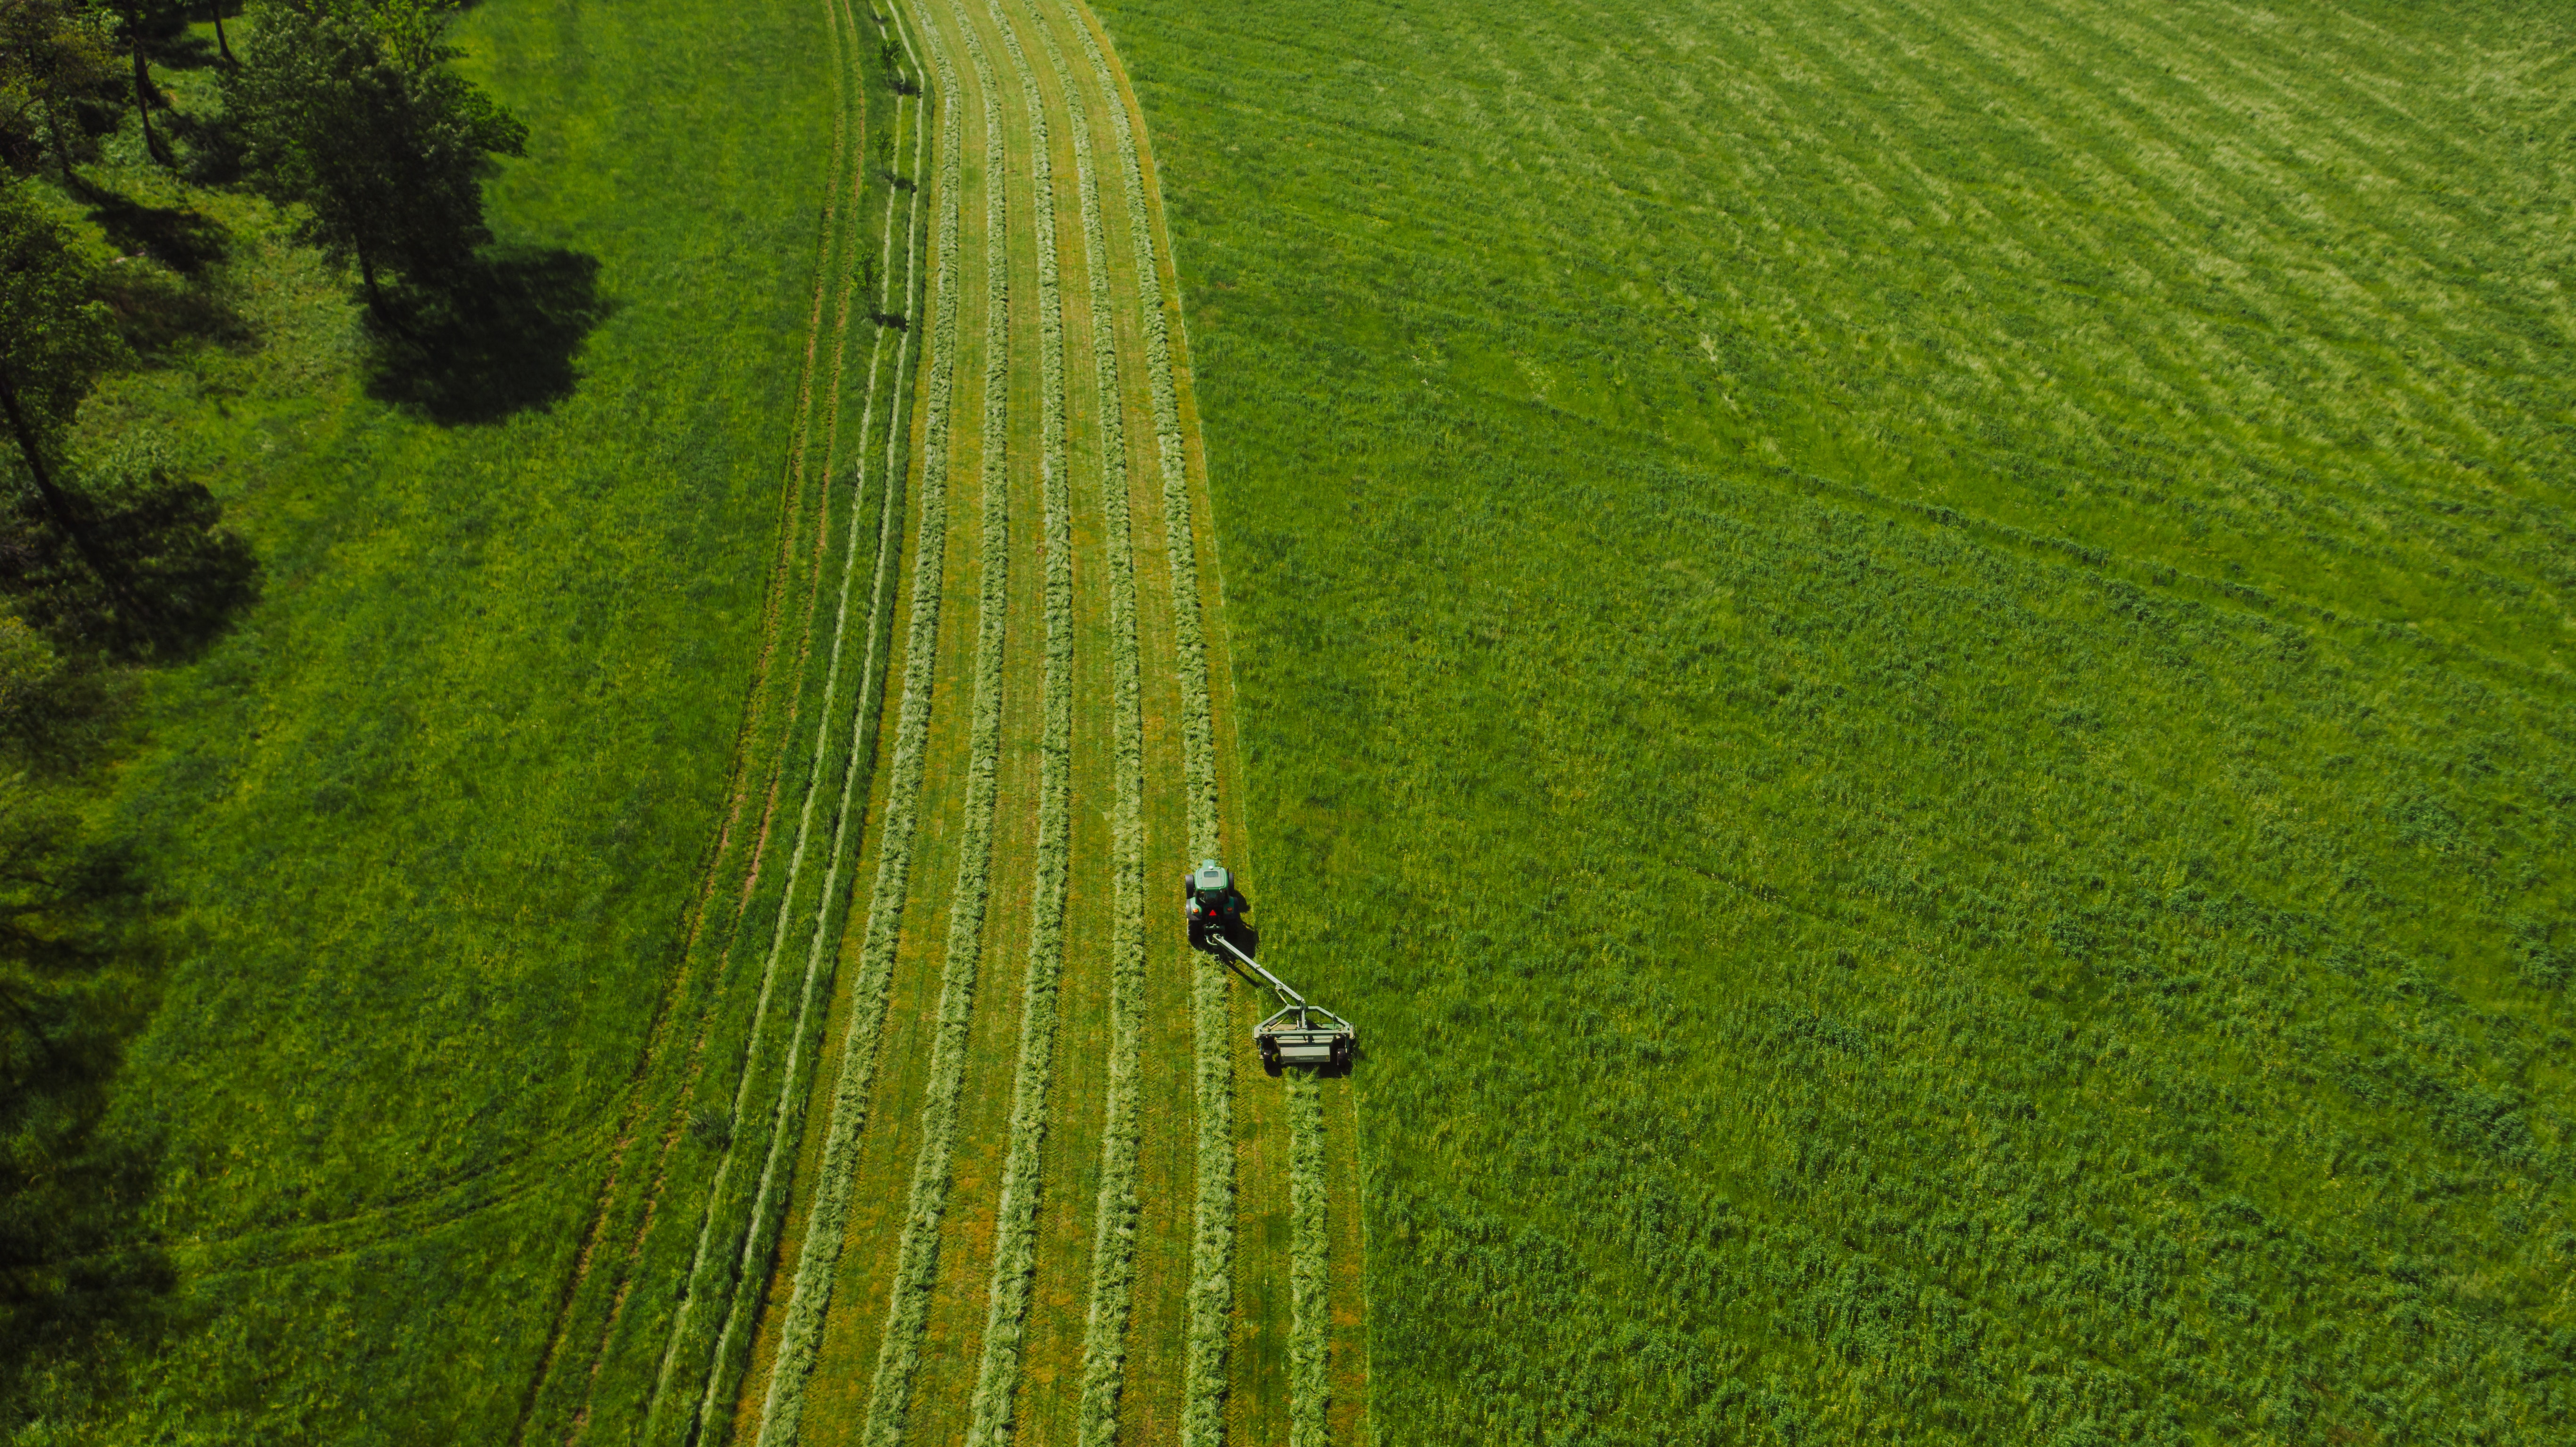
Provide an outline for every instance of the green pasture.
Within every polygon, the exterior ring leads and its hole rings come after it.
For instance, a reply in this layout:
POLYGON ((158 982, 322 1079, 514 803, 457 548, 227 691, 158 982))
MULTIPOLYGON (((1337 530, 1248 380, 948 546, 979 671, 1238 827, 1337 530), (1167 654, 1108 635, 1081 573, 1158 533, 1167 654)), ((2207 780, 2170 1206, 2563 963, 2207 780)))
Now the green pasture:
POLYGON ((1100 9, 1142 94, 1176 238, 1216 501, 1267 941, 1292 978, 1360 1023, 1373 1421, 1395 1442, 2544 1442, 2576 1433, 2576 1049, 2565 992, 2576 971, 2576 693, 2569 681, 2576 461, 2574 18, 2563 7, 1849 0, 1819 5, 1110 0, 1100 9))
MULTIPOLYGON (((606 1166, 616 1112, 677 959, 681 924, 714 834, 758 645, 815 266, 818 212, 834 114, 823 10, 800 2, 617 7, 497 0, 469 10, 456 33, 470 74, 529 125, 529 151, 487 187, 508 324, 453 370, 386 364, 366 338, 349 281, 284 242, 274 214, 226 192, 163 193, 133 164, 100 173, 151 205, 201 208, 230 235, 205 284, 227 322, 112 384, 83 417, 94 438, 151 432, 212 486, 264 565, 263 597, 202 660, 144 677, 129 722, 137 745, 96 812, 149 886, 158 1009, 127 1051, 108 1131, 141 1170, 128 1233, 158 1265, 132 1272, 77 1358, 27 1379, 14 1441, 494 1442, 510 1435, 606 1166)), ((212 99, 207 73, 173 72, 182 106, 212 99)))

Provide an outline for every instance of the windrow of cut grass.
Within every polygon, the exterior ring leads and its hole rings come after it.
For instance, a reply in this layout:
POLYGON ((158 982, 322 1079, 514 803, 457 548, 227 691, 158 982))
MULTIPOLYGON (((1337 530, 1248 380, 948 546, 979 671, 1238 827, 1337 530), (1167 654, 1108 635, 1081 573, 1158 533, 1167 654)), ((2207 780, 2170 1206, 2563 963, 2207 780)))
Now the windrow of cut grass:
MULTIPOLYGON (((962 187, 961 141, 954 69, 932 33, 922 35, 939 75, 937 293, 926 321, 927 384, 922 401, 923 481, 901 699, 876 873, 859 950, 860 960, 817 1175, 762 1414, 760 1443, 782 1447, 800 1440, 806 1389, 829 1309, 855 1170, 857 1142, 868 1118, 888 994, 901 935, 928 748, 947 533, 947 473, 953 411, 962 187)), ((924 72, 899 6, 890 19, 916 74, 924 72)), ((899 455, 889 442, 889 475, 899 455)), ((924 176, 916 149, 915 177, 924 176)))
MULTIPOLYGON (((1145 985, 1144 866, 1144 728, 1123 393, 1108 268, 1109 258, 1087 120, 1079 115, 1069 127, 1079 207, 1082 267, 1087 281, 1108 581, 1113 707, 1113 838, 1108 1065, 1076 1424, 1079 1447, 1110 1447, 1117 1437, 1134 1282, 1138 1208, 1139 1090, 1145 985)), ((1030 7, 1050 75, 1060 93, 1073 96, 1070 68, 1052 27, 1030 7)))
MULTIPOLYGON (((1220 850, 1212 721, 1187 473, 1163 290, 1132 121, 1119 101, 1120 89, 1090 23, 1077 25, 1101 94, 1108 98, 1131 232, 1147 351, 1146 363, 1163 489, 1165 531, 1182 713, 1183 772, 1191 855, 1214 858, 1220 850)), ((1228 972, 1207 958, 1194 962, 1192 992, 1196 1150, 1196 1177, 1182 1432, 1187 1447, 1221 1443, 1235 1240, 1233 1066, 1228 1027, 1228 972)))
POLYGON ((999 158, 1004 155, 1002 123, 991 69, 969 27, 962 27, 983 102, 986 301, 981 466, 981 581, 973 707, 958 873, 953 887, 936 1025, 921 1117, 919 1145, 862 1437, 869 1447, 899 1447, 906 1432, 938 1268, 940 1230, 951 1192, 959 1097, 970 1065, 967 1049, 987 898, 1000 744, 1002 677, 1007 620, 1010 516, 1004 461, 1009 415, 1007 376, 1010 290, 1007 262, 1007 212, 999 158))
POLYGON ((1037 1222, 1050 1089, 1055 1067, 1059 983, 1064 964, 1073 724, 1073 545, 1066 431, 1064 347, 1052 164, 1045 106, 1017 33, 997 3, 987 0, 987 11, 1002 39, 1019 86, 1030 143, 1040 349, 1040 468, 1043 505, 1044 647, 1036 876, 1031 903, 1031 934, 985 1325, 965 1439, 968 1447, 1002 1447, 1011 1440, 1036 1263, 1037 1222))

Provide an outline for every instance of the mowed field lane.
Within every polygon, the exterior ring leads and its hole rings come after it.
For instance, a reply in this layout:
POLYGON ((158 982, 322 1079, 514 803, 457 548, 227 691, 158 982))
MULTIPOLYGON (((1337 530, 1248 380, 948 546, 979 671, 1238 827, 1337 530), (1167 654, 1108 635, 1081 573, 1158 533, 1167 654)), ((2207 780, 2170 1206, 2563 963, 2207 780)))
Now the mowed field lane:
POLYGON ((1306 1139, 1341 1138, 1292 1232, 1286 1085, 1259 1076, 1249 1038, 1267 999, 1185 946, 1176 914, 1178 877, 1200 857, 1221 856, 1246 876, 1219 572, 1174 286, 1142 121, 1097 27, 1079 7, 950 0, 888 14, 883 43, 927 95, 930 160, 915 172, 929 221, 902 591, 911 601, 881 735, 883 788, 856 877, 871 882, 850 913, 790 1214, 730 1429, 740 1442, 1288 1442, 1295 1407, 1354 1441, 1364 1394, 1350 1101, 1345 1081, 1318 1081, 1306 1139), (1305 1240, 1317 1283, 1300 1318, 1290 1291, 1290 1243, 1305 1240), (1290 1345, 1302 1328, 1314 1364, 1291 1392, 1290 1345))

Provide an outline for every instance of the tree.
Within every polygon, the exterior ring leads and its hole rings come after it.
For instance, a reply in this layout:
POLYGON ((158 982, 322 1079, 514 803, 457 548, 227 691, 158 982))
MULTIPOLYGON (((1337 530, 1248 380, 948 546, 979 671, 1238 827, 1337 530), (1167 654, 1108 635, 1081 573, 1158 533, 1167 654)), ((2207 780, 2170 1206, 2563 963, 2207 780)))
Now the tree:
POLYGON ((114 37, 104 16, 75 0, 0 0, 0 144, 11 153, 14 164, 35 165, 34 158, 50 148, 65 182, 71 181, 72 150, 65 128, 65 112, 78 101, 103 95, 117 77, 114 37))
POLYGON ((416 0, 373 6, 314 0, 268 6, 240 64, 222 77, 228 111, 241 121, 253 183, 276 202, 306 206, 305 238, 359 267, 371 309, 389 321, 381 280, 387 271, 429 282, 453 275, 490 236, 482 217, 481 180, 498 156, 524 154, 525 128, 445 64, 458 52, 443 42, 447 12, 416 0))
POLYGON ((146 617, 153 612, 134 597, 124 572, 91 525, 88 512, 59 478, 60 445, 79 407, 101 375, 126 355, 104 304, 95 298, 92 270, 73 248, 66 232, 39 212, 24 182, 0 188, 0 415, 15 441, 45 518, 121 600, 146 617))
POLYGON ((148 53, 150 45, 184 29, 185 17, 169 0, 115 0, 120 18, 120 37, 131 61, 134 103, 148 155, 167 168, 176 164, 167 144, 153 128, 151 113, 156 94, 149 72, 148 53))

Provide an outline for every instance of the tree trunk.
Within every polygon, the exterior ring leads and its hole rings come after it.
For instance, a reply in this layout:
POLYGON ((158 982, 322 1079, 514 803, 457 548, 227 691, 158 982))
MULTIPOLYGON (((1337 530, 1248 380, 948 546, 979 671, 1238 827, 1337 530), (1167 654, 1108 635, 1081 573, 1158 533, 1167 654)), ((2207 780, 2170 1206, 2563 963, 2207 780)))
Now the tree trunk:
POLYGON ((156 613, 134 592, 124 570, 98 540, 72 499, 59 488, 44 458, 40 442, 6 372, 0 370, 0 404, 35 483, 40 500, 50 520, 73 545, 113 595, 148 622, 156 613))
POLYGON ((212 9, 212 17, 221 56, 225 64, 238 66, 238 61, 230 50, 224 24, 223 12, 225 0, 215 0, 212 9))
POLYGON ((357 248, 357 256, 370 309, 379 320, 391 323, 392 319, 387 313, 375 266, 368 250, 363 244, 357 248))
POLYGON ((129 25, 134 77, 135 100, 147 151, 153 159, 167 168, 176 164, 166 147, 153 130, 149 112, 151 86, 147 62, 140 35, 129 25))
POLYGON ((62 184, 68 189, 74 187, 75 183, 71 153, 62 131, 58 108, 49 102, 45 108, 47 124, 56 153, 62 184))

